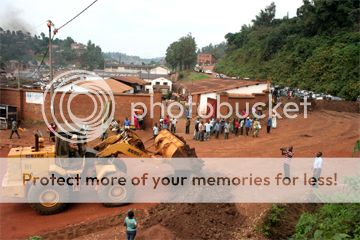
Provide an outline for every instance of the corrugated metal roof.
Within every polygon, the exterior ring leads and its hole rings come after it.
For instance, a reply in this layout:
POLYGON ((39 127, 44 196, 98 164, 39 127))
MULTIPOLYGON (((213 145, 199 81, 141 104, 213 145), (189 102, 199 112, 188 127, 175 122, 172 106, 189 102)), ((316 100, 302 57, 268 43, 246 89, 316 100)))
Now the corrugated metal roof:
POLYGON ((250 86, 267 83, 265 81, 253 80, 249 81, 249 80, 228 79, 212 78, 214 79, 209 79, 201 80, 193 82, 188 82, 182 85, 192 94, 198 94, 212 92, 217 92, 224 91, 241 87, 243 87, 250 86))
MULTIPOLYGON (((124 93, 129 91, 133 89, 132 87, 122 83, 113 79, 109 78, 110 79, 104 79, 103 81, 107 84, 111 91, 115 94, 124 93)), ((88 87, 92 87, 97 83, 102 84, 102 81, 94 80, 92 81, 85 81, 78 85, 85 88, 88 86, 88 87)), ((103 86, 99 85, 99 89, 102 90, 100 89, 106 90, 107 86, 103 86)), ((95 88, 91 88, 93 89, 95 88)))
POLYGON ((137 77, 133 76, 115 76, 110 78, 112 78, 112 79, 123 82, 124 83, 135 84, 142 85, 146 85, 147 83, 147 82, 137 77))

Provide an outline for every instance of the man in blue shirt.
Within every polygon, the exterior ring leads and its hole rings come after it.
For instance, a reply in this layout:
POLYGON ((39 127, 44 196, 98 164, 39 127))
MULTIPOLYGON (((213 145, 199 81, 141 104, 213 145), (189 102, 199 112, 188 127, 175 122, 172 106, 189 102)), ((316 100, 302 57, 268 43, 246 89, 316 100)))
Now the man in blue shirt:
POLYGON ((130 129, 131 121, 127 118, 125 118, 124 123, 124 127, 125 131, 126 129, 130 129))
POLYGON ((246 134, 248 137, 249 133, 252 123, 251 119, 248 117, 247 118, 245 122, 246 134))

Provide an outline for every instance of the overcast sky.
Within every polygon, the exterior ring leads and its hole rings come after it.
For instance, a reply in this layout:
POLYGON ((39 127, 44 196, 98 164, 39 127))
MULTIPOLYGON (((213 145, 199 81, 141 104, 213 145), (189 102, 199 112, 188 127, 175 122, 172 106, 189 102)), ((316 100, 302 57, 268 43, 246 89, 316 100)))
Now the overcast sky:
MULTIPOLYGON (((76 41, 84 43, 91 40, 101 47, 103 51, 117 51, 146 58, 164 56, 169 44, 190 32, 195 37, 198 47, 202 47, 211 43, 215 44, 224 41, 224 35, 229 32, 237 32, 243 24, 249 24, 262 9, 269 5, 273 0, 174 0, 99 0, 78 18, 65 27, 58 33, 57 37, 62 38, 70 36, 76 41)), ((92 2, 94 0, 0 0, 0 26, 6 29, 22 27, 33 33, 47 32, 46 20, 51 19, 58 27, 67 21, 92 2)), ((289 13, 290 17, 295 16, 297 8, 302 5, 302 0, 274 0, 276 7, 276 17, 281 18, 289 13)))

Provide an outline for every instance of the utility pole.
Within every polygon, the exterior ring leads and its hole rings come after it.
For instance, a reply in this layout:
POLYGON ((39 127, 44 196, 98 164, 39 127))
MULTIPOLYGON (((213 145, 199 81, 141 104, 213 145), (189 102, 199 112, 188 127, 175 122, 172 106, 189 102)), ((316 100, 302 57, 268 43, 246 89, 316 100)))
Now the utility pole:
MULTIPOLYGON (((50 99, 52 99, 54 95, 54 84, 52 83, 53 79, 53 74, 52 57, 52 26, 54 26, 54 25, 50 19, 49 21, 48 19, 47 24, 49 31, 49 59, 50 77, 49 81, 50 85, 50 99)), ((53 113, 51 114, 55 114, 55 106, 52 104, 50 104, 50 111, 53 113)), ((55 32, 54 33, 55 35, 55 32)))
POLYGON ((47 24, 49 31, 49 63, 50 73, 50 77, 51 91, 51 97, 54 93, 54 87, 52 83, 53 79, 53 74, 52 57, 52 28, 53 24, 51 20, 48 20, 47 24))

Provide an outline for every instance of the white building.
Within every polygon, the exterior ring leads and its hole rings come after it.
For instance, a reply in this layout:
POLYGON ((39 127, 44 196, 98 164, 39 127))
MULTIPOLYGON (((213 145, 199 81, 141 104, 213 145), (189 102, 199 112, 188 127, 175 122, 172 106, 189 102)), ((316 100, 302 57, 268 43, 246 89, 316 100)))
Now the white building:
POLYGON ((172 82, 165 78, 162 77, 151 80, 146 80, 151 84, 149 84, 145 86, 145 90, 150 93, 153 93, 155 88, 157 88, 161 90, 163 92, 167 92, 172 91, 172 82))
POLYGON ((168 69, 165 67, 161 66, 157 66, 157 67, 150 69, 150 74, 168 75, 170 73, 169 69, 168 69))
POLYGON ((242 80, 222 79, 208 79, 208 80, 193 82, 195 83, 188 83, 184 86, 189 94, 196 98, 195 102, 198 106, 199 110, 202 114, 206 114, 207 110, 207 105, 208 103, 216 100, 220 93, 226 93, 234 95, 241 95, 245 96, 254 97, 254 94, 262 94, 269 90, 269 86, 267 82, 259 81, 246 81, 242 80))

